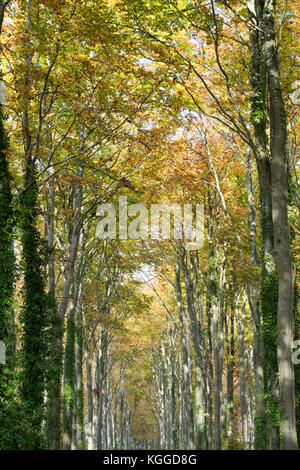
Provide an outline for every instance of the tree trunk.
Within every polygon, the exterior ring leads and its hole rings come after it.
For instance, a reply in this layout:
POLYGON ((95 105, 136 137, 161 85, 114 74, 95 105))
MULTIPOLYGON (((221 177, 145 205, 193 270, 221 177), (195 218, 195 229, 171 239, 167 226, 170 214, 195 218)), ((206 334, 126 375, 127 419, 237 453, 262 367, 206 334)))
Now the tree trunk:
POLYGON ((242 438, 242 442, 245 447, 247 443, 247 434, 246 436, 247 428, 247 413, 246 398, 245 396, 246 392, 245 371, 246 367, 245 362, 244 339, 245 317, 245 304, 243 304, 242 308, 240 313, 238 302, 236 308, 236 314, 238 329, 238 340, 239 362, 240 396, 240 414, 241 418, 242 438))
POLYGON ((75 370, 75 317, 74 319, 75 311, 75 298, 74 287, 72 287, 72 291, 73 295, 71 300, 69 303, 69 308, 67 324, 66 343, 65 349, 64 372, 64 385, 63 398, 64 402, 63 417, 63 450, 71 450, 72 446, 73 436, 74 403, 74 392, 75 370))
MULTIPOLYGON (((247 3, 250 21, 254 26, 250 28, 251 70, 252 101, 251 106, 251 119, 253 124, 255 140, 255 146, 254 153, 256 158, 260 191, 260 211, 262 242, 262 261, 260 295, 261 311, 261 333, 263 349, 263 373, 265 402, 261 400, 256 410, 255 423, 255 449, 267 449, 271 443, 272 448, 278 448, 279 432, 277 420, 278 401, 272 385, 278 372, 276 345, 277 315, 277 299, 278 283, 275 268, 273 227, 272 210, 272 201, 271 160, 268 145, 268 137, 267 130, 268 120, 266 78, 266 68, 261 51, 260 34, 257 28, 259 24, 258 1, 249 0, 247 3)), ((255 342, 258 334, 257 316, 254 325, 255 342)), ((257 377, 259 386, 261 378, 257 377)), ((253 309, 256 307, 253 299, 253 309)))
POLYGON ((90 355, 90 351, 88 349, 86 352, 86 377, 87 399, 87 432, 88 446, 88 450, 94 450, 93 427, 93 399, 92 376, 92 371, 90 355))
POLYGON ((280 79, 280 72, 277 53, 275 25, 275 0, 260 0, 260 20, 259 25, 262 31, 261 36, 263 55, 268 74, 270 105, 272 177, 272 211, 276 265, 278 276, 277 340, 277 352, 279 379, 280 422, 282 437, 282 448, 292 450, 298 448, 296 428, 295 407, 295 391, 294 370, 292 360, 292 355, 294 308, 294 278, 288 216, 288 184, 287 171, 288 157, 286 153, 287 132, 286 125, 286 116, 280 79))

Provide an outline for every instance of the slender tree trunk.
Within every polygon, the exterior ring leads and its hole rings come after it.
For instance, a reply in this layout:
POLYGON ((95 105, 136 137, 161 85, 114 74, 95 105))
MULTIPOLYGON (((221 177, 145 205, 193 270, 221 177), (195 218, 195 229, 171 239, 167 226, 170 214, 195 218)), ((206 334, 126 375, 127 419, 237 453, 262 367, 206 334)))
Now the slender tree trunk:
POLYGON ((64 401, 63 418, 63 450, 71 450, 72 447, 73 437, 74 402, 74 393, 75 371, 75 296, 74 287, 72 287, 72 298, 69 304, 69 308, 67 324, 66 343, 65 349, 64 370, 64 388, 63 397, 64 401))
POLYGON ((246 434, 247 428, 247 412, 246 401, 245 396, 246 392, 245 371, 246 367, 245 362, 244 339, 245 319, 245 304, 243 304, 242 308, 240 313, 238 302, 236 308, 236 314, 238 329, 238 340, 239 362, 239 374, 240 396, 240 414, 241 418, 242 438, 242 442, 244 446, 247 444, 247 438, 246 434))
POLYGON ((191 392, 191 378, 189 344, 189 337, 188 339, 189 332, 188 330, 189 326, 187 325, 186 318, 184 311, 185 307, 183 303, 182 291, 181 286, 181 277, 180 260, 177 256, 176 263, 176 292, 179 315, 182 341, 183 355, 183 366, 184 394, 186 411, 185 416, 185 420, 187 443, 187 449, 194 449, 193 428, 193 410, 191 392))
POLYGON ((218 306, 215 300, 212 304, 212 334, 214 347, 213 351, 214 361, 214 437, 213 446, 214 450, 221 450, 221 405, 220 394, 221 386, 220 377, 219 350, 219 331, 218 306))
POLYGON ((55 197, 55 183, 52 175, 49 180, 48 199, 47 233, 49 254, 48 269, 48 288, 49 306, 51 329, 49 335, 49 339, 50 347, 47 370, 47 410, 48 414, 47 421, 49 449, 54 450, 60 449, 61 433, 61 378, 63 366, 62 362, 63 358, 61 343, 59 339, 62 335, 62 324, 58 314, 55 296, 55 267, 54 244, 54 219, 55 197))
POLYGON ((92 368, 91 364, 90 351, 86 349, 86 377, 87 399, 87 432, 88 446, 88 450, 94 450, 93 429, 93 399, 92 376, 92 368))
POLYGON ((76 431, 75 440, 75 444, 76 448, 82 448, 84 441, 84 407, 83 384, 83 342, 82 319, 82 288, 81 283, 78 287, 78 293, 76 314, 76 330, 75 353, 75 401, 76 421, 76 425, 75 427, 76 431))
MULTIPOLYGON (((229 441, 233 437, 234 425, 234 391, 233 380, 234 362, 235 352, 234 329, 234 303, 235 302, 231 301, 230 310, 230 314, 228 322, 226 324, 226 333, 227 353, 229 360, 227 368, 227 421, 226 419, 227 427, 227 433, 229 441)), ((232 298, 234 293, 231 293, 232 298)))
MULTIPOLYGON (((213 383, 214 405, 214 414, 213 447, 214 450, 220 450, 221 448, 221 383, 220 352, 219 323, 218 294, 218 261, 216 253, 212 243, 212 237, 210 237, 209 269, 208 291, 207 296, 208 295, 211 312, 212 339, 213 345, 213 383)), ((210 228, 210 235, 212 235, 212 225, 210 228)))
MULTIPOLYGON (((251 304, 250 308, 252 313, 253 333, 253 346, 255 385, 255 415, 261 418, 264 414, 264 409, 263 394, 264 390, 263 367, 262 348, 260 315, 259 308, 259 293, 257 287, 252 288, 251 304)), ((249 218, 251 253, 251 263, 253 267, 257 267, 259 263, 258 259, 256 239, 257 232, 256 229, 255 212, 253 188, 251 167, 250 152, 247 152, 246 158, 247 176, 248 209, 249 213, 249 218)))

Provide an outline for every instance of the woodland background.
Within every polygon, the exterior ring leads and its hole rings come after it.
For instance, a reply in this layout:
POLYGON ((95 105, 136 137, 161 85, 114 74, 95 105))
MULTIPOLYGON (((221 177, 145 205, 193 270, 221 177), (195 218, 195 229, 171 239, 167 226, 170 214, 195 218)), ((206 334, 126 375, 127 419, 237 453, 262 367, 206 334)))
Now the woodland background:
POLYGON ((0 364, 0 449, 297 449, 300 430, 300 365, 292 362, 293 340, 300 340, 299 287, 299 155, 299 63, 299 3, 295 0, 233 0, 101 0, 0 0, 1 47, 0 190, 0 339, 6 344, 6 364, 0 364), (119 195, 127 195, 129 203, 203 203, 205 208, 205 241, 202 250, 188 252, 178 240, 99 240, 96 235, 98 205, 107 202, 117 205, 119 195))

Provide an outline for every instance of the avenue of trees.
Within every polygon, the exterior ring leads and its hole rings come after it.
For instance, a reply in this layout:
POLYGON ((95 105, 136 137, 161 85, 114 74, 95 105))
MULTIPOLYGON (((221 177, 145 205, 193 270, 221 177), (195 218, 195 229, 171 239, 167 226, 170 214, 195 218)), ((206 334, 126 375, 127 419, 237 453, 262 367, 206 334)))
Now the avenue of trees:
POLYGON ((300 209, 299 156, 299 3, 295 0, 0 0, 0 449, 167 449, 206 450, 231 449, 298 450, 300 423, 299 213, 300 209), (97 236, 100 204, 112 204, 119 213, 119 196, 126 196, 129 204, 204 205, 204 242, 201 248, 189 250, 184 240, 149 237, 102 239, 97 236))

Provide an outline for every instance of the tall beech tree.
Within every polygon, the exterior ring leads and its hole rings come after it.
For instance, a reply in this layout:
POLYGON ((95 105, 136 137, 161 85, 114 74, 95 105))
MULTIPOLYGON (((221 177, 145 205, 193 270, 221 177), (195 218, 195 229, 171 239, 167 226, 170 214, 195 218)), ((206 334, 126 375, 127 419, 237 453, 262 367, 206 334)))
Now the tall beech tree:
POLYGON ((290 245, 290 234, 288 216, 288 166, 286 113, 283 98, 280 77, 280 70, 276 45, 275 18, 275 1, 260 1, 258 7, 258 25, 262 31, 261 36, 263 55, 268 77, 270 104, 270 147, 271 151, 272 211, 275 256, 278 276, 277 340, 277 351, 280 393, 279 397, 280 407, 280 419, 283 445, 283 449, 298 449, 297 440, 295 410, 295 391, 294 370, 292 362, 291 351, 294 335, 294 277, 292 255, 290 245))

